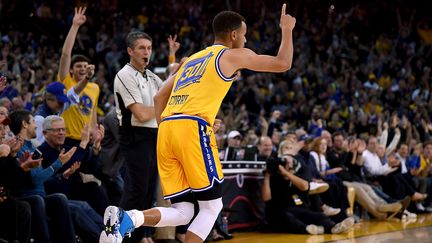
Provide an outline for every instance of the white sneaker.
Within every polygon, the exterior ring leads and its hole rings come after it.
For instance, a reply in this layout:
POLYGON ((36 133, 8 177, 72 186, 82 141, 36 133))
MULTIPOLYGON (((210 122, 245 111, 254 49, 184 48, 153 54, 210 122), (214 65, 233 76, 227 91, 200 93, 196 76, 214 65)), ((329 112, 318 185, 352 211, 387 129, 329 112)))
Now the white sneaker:
POLYGON ((122 209, 118 207, 113 206, 109 206, 105 211, 104 216, 104 226, 105 224, 104 230, 100 233, 99 243, 121 243, 125 235, 129 235, 135 228, 132 220, 127 212, 122 209))
POLYGON ((313 235, 324 234, 324 228, 323 226, 319 226, 312 224, 306 226, 306 230, 309 234, 313 235))
POLYGON ((417 202, 416 205, 417 210, 422 211, 426 211, 425 207, 421 204, 423 203, 417 202))
POLYGON ((314 182, 310 182, 309 185, 309 193, 310 195, 323 193, 329 189, 329 184, 327 183, 314 182))
POLYGON ((410 211, 406 210, 404 211, 404 215, 406 215, 407 219, 416 219, 417 218, 417 214, 409 212, 410 211))
POLYGON ((334 208, 324 204, 322 207, 323 213, 327 216, 333 216, 339 214, 341 210, 340 208, 334 208))
POLYGON ((335 225, 331 230, 332 234, 337 234, 344 233, 350 230, 355 223, 355 222, 354 218, 350 217, 348 217, 341 222, 335 225))

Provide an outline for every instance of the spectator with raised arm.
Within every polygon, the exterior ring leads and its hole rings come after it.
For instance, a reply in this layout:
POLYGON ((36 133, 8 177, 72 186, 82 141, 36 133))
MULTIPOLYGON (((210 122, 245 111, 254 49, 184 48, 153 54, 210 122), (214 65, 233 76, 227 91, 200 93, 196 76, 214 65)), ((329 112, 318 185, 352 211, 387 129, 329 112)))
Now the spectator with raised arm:
POLYGON ((66 128, 67 126, 66 137, 67 137, 66 144, 73 146, 78 146, 80 142, 81 132, 85 124, 90 124, 91 128, 92 129, 96 127, 97 117, 97 110, 100 88, 93 80, 95 66, 90 63, 90 59, 82 55, 76 55, 72 56, 72 51, 79 28, 86 22, 86 17, 85 15, 86 7, 79 7, 75 9, 72 25, 66 37, 62 50, 58 73, 59 79, 65 86, 67 90, 76 85, 75 91, 79 96, 79 103, 71 105, 67 109, 63 111, 62 116, 65 120, 66 128))

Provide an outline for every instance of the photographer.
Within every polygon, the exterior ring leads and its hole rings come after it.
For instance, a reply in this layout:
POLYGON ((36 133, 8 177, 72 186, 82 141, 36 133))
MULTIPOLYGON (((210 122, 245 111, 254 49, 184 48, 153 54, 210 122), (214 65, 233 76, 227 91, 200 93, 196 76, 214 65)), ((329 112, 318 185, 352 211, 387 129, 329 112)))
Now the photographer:
POLYGON ((337 224, 324 214, 320 212, 314 212, 309 207, 309 199, 308 195, 310 174, 306 166, 296 159, 295 154, 287 154, 278 159, 271 158, 267 160, 268 169, 265 174, 264 181, 262 188, 262 197, 266 204, 266 219, 269 225, 270 230, 276 232, 305 233, 314 234, 332 233, 336 234, 344 232, 350 229, 354 223, 353 218, 348 218, 337 224))

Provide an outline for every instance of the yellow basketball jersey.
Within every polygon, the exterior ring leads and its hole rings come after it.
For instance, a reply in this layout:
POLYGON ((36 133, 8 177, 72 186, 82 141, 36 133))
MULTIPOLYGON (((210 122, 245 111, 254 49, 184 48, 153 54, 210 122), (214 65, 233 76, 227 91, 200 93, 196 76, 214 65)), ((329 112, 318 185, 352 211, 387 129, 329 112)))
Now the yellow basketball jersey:
POLYGON ((227 48, 222 45, 213 45, 193 55, 187 59, 178 72, 175 78, 173 89, 165 109, 162 114, 162 118, 168 117, 174 115, 180 114, 196 116, 203 118, 212 126, 223 99, 228 91, 232 83, 233 77, 228 78, 223 75, 219 68, 219 61, 220 57, 227 48))
MULTIPOLYGON (((80 98, 79 104, 71 105, 60 115, 64 118, 67 131, 66 136, 73 139, 80 140, 82 131, 86 123, 90 123, 93 115, 93 110, 97 108, 97 105, 99 93, 99 86, 95 83, 89 82, 81 93, 79 94, 80 98)), ((77 82, 73 79, 69 73, 68 73, 66 77, 62 82, 65 86, 67 90, 74 86, 77 82)))

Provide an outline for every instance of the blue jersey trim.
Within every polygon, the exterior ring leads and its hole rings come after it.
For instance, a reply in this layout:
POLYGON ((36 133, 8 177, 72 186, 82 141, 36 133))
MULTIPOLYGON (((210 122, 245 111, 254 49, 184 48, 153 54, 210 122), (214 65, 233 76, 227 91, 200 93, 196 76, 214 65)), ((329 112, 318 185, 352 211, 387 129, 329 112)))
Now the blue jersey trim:
POLYGON ((193 120, 204 123, 205 125, 210 126, 210 124, 205 120, 201 118, 196 116, 180 115, 174 115, 172 116, 166 117, 162 119, 162 123, 164 121, 172 120, 176 120, 185 119, 193 120))
POLYGON ((224 178, 223 178, 220 180, 214 177, 213 178, 211 181, 210 185, 206 187, 198 189, 192 189, 194 188, 190 189, 194 192, 199 192, 208 190, 212 188, 213 188, 214 184, 215 181, 220 184, 224 181, 224 178))
POLYGON ((166 200, 171 199, 185 194, 191 192, 189 191, 196 192, 200 192, 208 190, 214 187, 214 184, 215 182, 220 184, 224 182, 224 178, 220 179, 215 178, 214 177, 209 186, 202 188, 196 188, 198 189, 191 188, 183 189, 185 190, 172 194, 168 195, 163 197, 165 201, 166 200))
POLYGON ((191 191, 191 190, 192 189, 188 188, 184 190, 176 193, 165 196, 164 195, 164 200, 167 200, 172 198, 177 197, 181 195, 185 194, 191 191))
POLYGON ((230 82, 234 80, 235 74, 231 77, 226 77, 221 71, 219 65, 219 60, 221 56, 224 52, 224 51, 228 49, 222 49, 218 54, 216 57, 215 64, 216 71, 220 78, 226 82, 230 82))

